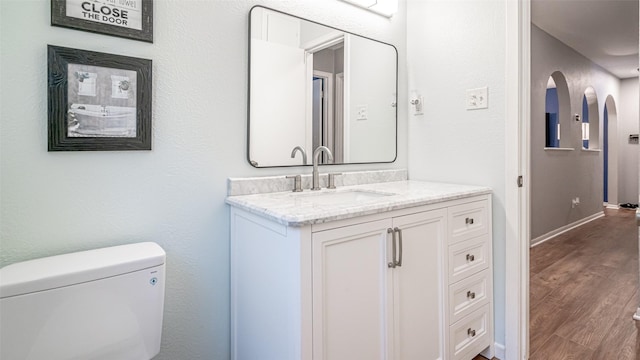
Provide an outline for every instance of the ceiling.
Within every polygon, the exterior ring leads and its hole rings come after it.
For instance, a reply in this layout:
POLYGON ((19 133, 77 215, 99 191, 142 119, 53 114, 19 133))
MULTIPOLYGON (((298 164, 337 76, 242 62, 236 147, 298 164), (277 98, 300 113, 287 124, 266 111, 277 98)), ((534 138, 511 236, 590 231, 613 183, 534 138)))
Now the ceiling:
POLYGON ((606 69, 621 79, 638 76, 639 56, 639 0, 531 0, 531 9, 532 21, 535 25, 599 65, 606 69))

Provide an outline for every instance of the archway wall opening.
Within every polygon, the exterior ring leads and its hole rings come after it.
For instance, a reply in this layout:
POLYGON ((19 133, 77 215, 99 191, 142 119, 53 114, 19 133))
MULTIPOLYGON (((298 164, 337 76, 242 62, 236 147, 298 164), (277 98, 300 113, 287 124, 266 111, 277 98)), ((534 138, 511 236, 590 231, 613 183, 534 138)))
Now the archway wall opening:
POLYGON ((559 71, 554 71, 548 78, 545 96, 545 112, 544 117, 538 120, 545 122, 545 131, 544 148, 559 148, 568 147, 570 139, 569 134, 571 125, 570 114, 570 97, 567 82, 565 76, 559 71))
MULTIPOLYGON (((600 114, 598 98, 596 91, 592 86, 588 86, 584 91, 582 112, 583 116, 583 123, 585 116, 585 109, 589 127, 588 125, 586 133, 587 147, 584 143, 582 148, 593 149, 600 149, 600 114)), ((604 114, 604 103, 601 110, 604 114)))

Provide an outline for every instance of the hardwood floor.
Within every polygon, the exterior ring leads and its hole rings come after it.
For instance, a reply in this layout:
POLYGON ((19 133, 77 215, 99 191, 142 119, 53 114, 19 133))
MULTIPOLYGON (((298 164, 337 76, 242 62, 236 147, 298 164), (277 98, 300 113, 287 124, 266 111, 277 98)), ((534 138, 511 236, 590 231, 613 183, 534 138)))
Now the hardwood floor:
POLYGON ((640 304, 638 265, 638 235, 634 211, 621 209, 605 211, 606 216, 563 234, 531 249, 530 258, 530 360, 574 359, 585 360, 640 360, 640 323, 631 318, 640 304))

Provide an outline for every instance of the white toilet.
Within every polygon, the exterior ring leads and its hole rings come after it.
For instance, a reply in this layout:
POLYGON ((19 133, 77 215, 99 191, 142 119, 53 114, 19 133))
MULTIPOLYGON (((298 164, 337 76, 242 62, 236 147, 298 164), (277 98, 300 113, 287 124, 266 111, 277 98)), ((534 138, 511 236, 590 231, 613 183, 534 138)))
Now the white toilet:
POLYGON ((9 265, 0 270, 0 360, 58 360, 66 359, 89 360, 148 360, 158 355, 160 348, 164 299, 165 277, 165 251, 152 241, 48 257, 9 265))

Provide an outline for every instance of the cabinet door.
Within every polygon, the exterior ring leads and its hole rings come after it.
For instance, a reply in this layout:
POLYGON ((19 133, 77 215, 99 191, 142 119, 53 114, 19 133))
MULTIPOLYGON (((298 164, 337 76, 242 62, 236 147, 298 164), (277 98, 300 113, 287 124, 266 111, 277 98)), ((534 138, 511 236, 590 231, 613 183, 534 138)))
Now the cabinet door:
POLYGON ((389 343, 391 325, 391 310, 392 292, 390 286, 392 271, 386 264, 392 259, 387 258, 387 251, 390 241, 387 231, 391 226, 390 219, 317 232, 312 234, 313 344, 313 360, 390 359, 389 343))
MULTIPOLYGON (((394 269, 394 336, 395 360, 408 360, 419 359, 430 360, 443 358, 443 331, 441 311, 442 307, 443 275, 442 270, 443 246, 446 227, 446 210, 436 210, 395 218, 392 225, 401 231, 402 239, 402 264, 394 269)), ((401 234, 396 230, 396 238, 401 234)))

